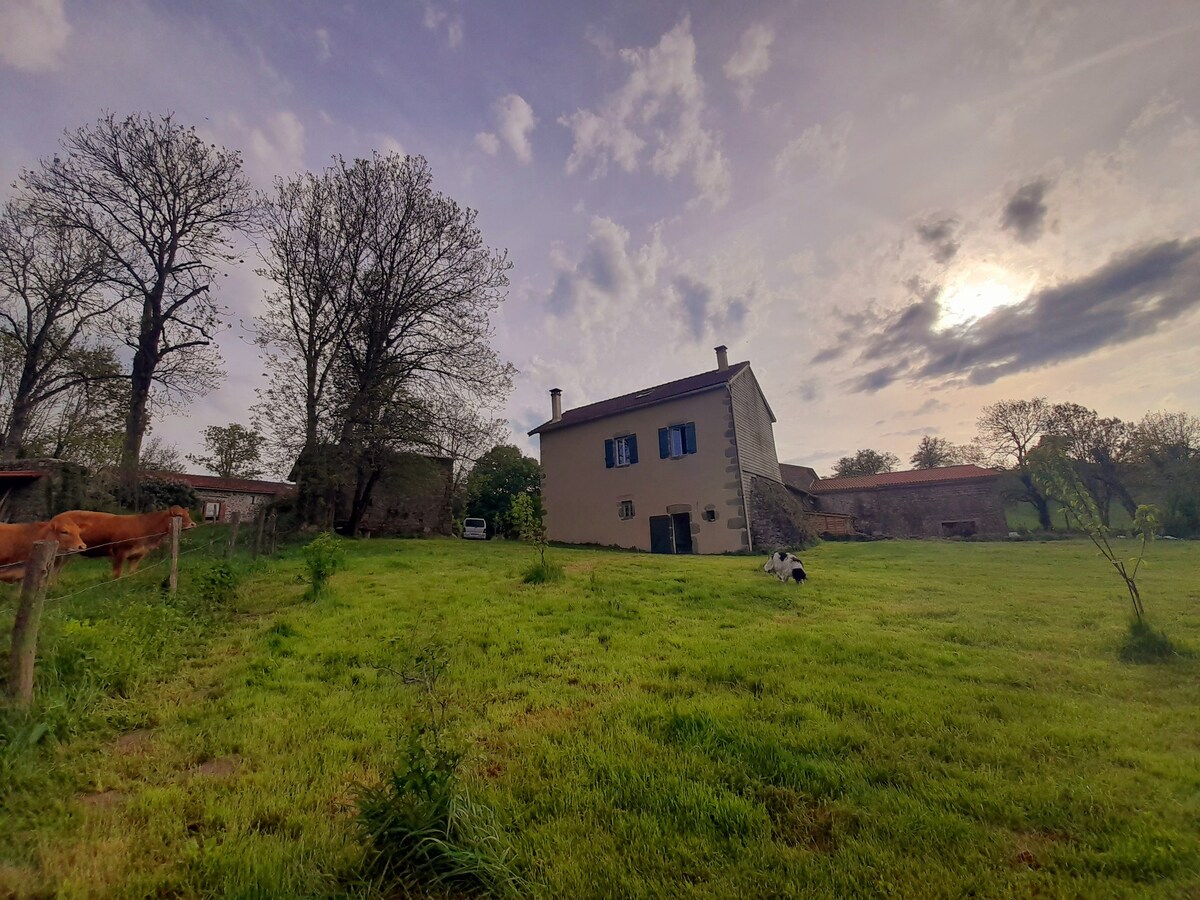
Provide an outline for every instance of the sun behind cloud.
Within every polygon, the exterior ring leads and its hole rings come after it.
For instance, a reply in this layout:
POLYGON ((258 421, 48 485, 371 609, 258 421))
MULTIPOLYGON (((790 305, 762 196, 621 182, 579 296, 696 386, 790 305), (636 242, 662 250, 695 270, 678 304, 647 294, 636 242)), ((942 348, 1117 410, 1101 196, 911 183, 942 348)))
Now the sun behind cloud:
POLYGON ((1018 275, 991 263, 968 267, 949 282, 940 294, 938 301, 940 312, 936 327, 940 331, 974 322, 996 309, 1015 305, 1025 300, 1036 285, 1036 278, 1018 275))

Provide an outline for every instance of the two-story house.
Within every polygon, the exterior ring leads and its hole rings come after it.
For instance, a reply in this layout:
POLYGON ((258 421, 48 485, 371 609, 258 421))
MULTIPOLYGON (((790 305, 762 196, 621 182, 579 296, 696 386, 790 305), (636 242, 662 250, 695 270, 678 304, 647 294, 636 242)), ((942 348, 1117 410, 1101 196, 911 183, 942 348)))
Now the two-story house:
POLYGON ((714 553, 764 551, 800 544, 803 532, 803 508, 783 484, 773 436, 774 415, 747 361, 730 365, 725 346, 716 347, 717 369, 563 412, 560 389, 550 390, 552 418, 528 433, 539 435, 543 473, 543 498, 548 536, 555 541, 609 545, 668 553, 714 553))

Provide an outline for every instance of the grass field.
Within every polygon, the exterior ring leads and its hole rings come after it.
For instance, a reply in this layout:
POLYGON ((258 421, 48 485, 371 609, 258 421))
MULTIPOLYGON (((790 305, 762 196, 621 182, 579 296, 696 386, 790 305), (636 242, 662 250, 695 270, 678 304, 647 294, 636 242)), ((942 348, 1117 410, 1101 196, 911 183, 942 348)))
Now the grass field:
MULTIPOLYGON (((1123 589, 1085 542, 825 544, 803 555, 812 580, 803 588, 770 580, 755 557, 666 557, 587 550, 551 550, 567 571, 563 582, 532 587, 520 579, 534 552, 519 544, 373 540, 350 545, 350 567, 334 577, 329 596, 306 603, 299 551, 245 569, 237 598, 225 606, 198 589, 202 568, 194 568, 179 599, 166 603, 154 584, 90 592, 47 608, 38 710, 29 718, 6 717, 0 755, 0 895, 385 896, 388 888, 365 879, 354 797, 390 768, 411 724, 445 713, 447 738, 465 751, 464 788, 503 826, 524 894, 540 897, 637 896, 1200 897, 1200 659, 1190 654, 1159 665, 1131 665, 1117 659, 1128 621, 1123 589), (430 692, 405 681, 416 661, 441 655, 447 668, 430 692)), ((1173 542, 1153 545, 1141 586, 1151 621, 1184 649, 1200 649, 1200 544, 1173 542)), ((63 592, 97 583, 104 567, 83 562, 67 571, 63 592)), ((0 624, 7 634, 15 591, 0 593, 0 624)))

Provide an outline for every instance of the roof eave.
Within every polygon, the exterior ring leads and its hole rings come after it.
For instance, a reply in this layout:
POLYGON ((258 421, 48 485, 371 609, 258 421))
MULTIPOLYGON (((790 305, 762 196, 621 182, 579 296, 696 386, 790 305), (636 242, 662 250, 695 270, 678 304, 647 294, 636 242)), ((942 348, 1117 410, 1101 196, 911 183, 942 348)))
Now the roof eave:
POLYGON ((663 398, 625 407, 619 410, 577 422, 546 422, 527 433, 528 436, 584 425, 621 415, 638 410, 660 405, 687 397, 725 388, 732 379, 718 383, 676 394, 663 398))

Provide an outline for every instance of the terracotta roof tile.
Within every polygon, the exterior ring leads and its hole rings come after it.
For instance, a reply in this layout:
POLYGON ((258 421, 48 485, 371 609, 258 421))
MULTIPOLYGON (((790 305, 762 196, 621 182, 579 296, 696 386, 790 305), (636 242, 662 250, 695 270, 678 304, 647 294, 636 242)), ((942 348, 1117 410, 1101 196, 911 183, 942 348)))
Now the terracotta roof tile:
POLYGON ((815 494, 846 491, 970 481, 996 477, 1000 474, 999 470, 972 465, 957 465, 953 466, 885 473, 875 475, 820 479, 812 483, 808 490, 815 494))
POLYGON ((726 369, 717 369, 565 411, 559 421, 548 421, 527 432, 531 435, 549 432, 641 408, 650 406, 686 395, 716 388, 726 384, 735 376, 750 366, 748 362, 733 363, 726 369))
POLYGON ((180 480, 196 489, 203 489, 232 492, 277 495, 288 493, 295 490, 295 485, 289 483, 260 480, 231 478, 183 473, 155 473, 161 476, 180 480))

